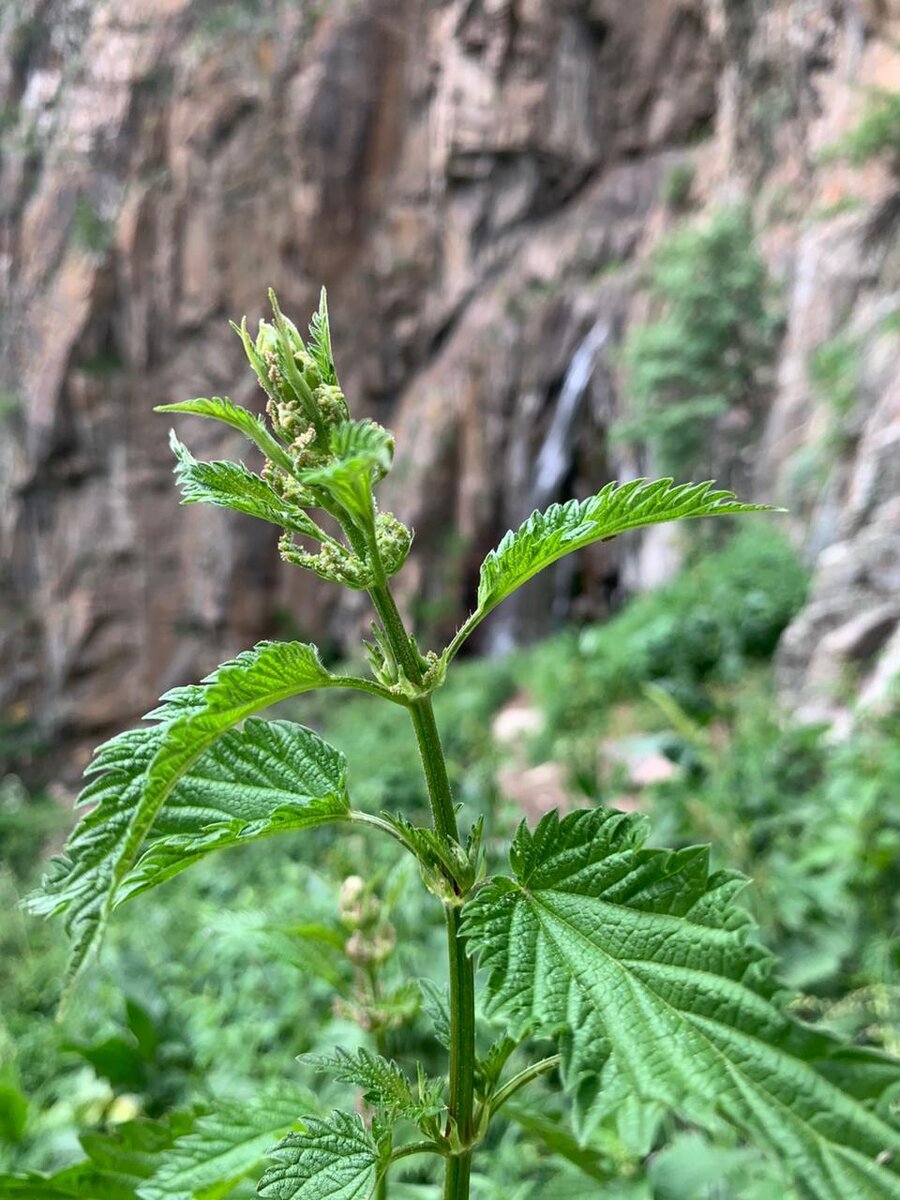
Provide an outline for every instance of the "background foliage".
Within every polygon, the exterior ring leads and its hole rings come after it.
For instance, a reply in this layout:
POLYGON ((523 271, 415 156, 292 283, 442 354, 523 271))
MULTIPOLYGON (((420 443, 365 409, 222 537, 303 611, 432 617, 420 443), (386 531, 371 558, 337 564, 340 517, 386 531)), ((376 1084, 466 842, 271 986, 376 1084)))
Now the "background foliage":
MULTIPOLYGON (((548 761, 563 764, 572 800, 637 808, 651 815, 657 842, 677 846, 710 839, 717 864, 738 866, 756 880, 747 896, 766 942, 782 956, 788 982, 803 992, 803 1015, 895 1053, 900 1042, 898 1006, 898 725, 896 716, 864 723, 853 741, 836 744, 822 729, 796 727, 773 704, 770 657, 779 633, 805 598, 805 572, 770 524, 745 529, 714 555, 701 552, 672 585, 633 601, 607 625, 571 631, 502 660, 463 663, 436 699, 459 800, 489 808, 488 849, 495 859, 522 812, 498 787, 498 773, 548 761), (518 746, 498 743, 491 731, 492 716, 512 697, 537 709, 541 726, 518 746), (674 764, 669 779, 636 788, 615 751, 636 745, 674 764)), ((48 796, 30 796, 10 777, 0 799, 5 924, 0 942, 0 1168, 48 1170, 82 1158, 78 1138, 113 1133, 135 1117, 184 1122, 225 1098, 247 1099, 262 1086, 311 1088, 322 1114, 339 1100, 340 1087, 324 1083, 295 1057, 332 1046, 378 1045, 402 1064, 434 1055, 429 1007, 410 979, 443 971, 441 913, 421 906, 412 872, 377 840, 323 829, 242 848, 198 867, 121 910, 100 967, 91 972, 62 1024, 53 1021, 65 951, 62 930, 16 912, 15 902, 35 877, 41 852, 58 841, 69 817, 48 796), (365 862, 387 952, 373 977, 362 979, 344 952, 353 930, 344 882, 365 862)), ((551 1079, 491 1132, 491 1179, 476 1179, 479 1197, 537 1197, 551 1180, 555 1196, 583 1194, 591 1179, 611 1196, 751 1200, 793 1194, 771 1163, 723 1130, 718 1137, 670 1122, 655 1133, 649 1153, 639 1153, 605 1129, 580 1149, 546 1119, 566 1103, 551 1079)), ((414 748, 398 708, 325 693, 294 704, 295 713, 345 750, 359 803, 414 813, 423 807, 414 748)), ((395 1190, 399 1199, 430 1196, 429 1167, 415 1164, 395 1190)))
MULTIPOLYGON (((720 209, 702 221, 679 225, 657 246, 649 266, 646 284, 660 314, 653 320, 630 328, 621 354, 627 379, 629 410, 612 432, 621 440, 646 444, 655 470, 682 478, 723 477, 723 466, 751 436, 758 421, 767 383, 766 372, 774 360, 780 333, 780 318, 772 282, 755 243, 750 211, 744 205, 720 209)), ((673 183, 674 203, 679 201, 678 183, 673 183)))

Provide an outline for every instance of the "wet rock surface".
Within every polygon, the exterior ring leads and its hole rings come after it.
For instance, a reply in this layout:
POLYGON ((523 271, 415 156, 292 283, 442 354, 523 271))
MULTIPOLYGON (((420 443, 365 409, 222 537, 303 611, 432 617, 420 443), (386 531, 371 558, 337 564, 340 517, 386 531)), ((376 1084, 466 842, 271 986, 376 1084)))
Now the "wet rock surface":
MULTIPOLYGON (((608 328, 559 445, 553 487, 567 496, 646 469, 606 437, 623 400, 615 349, 630 321, 647 316, 639 279, 647 253, 676 218, 661 198, 673 165, 694 165, 693 212, 749 195, 786 306, 783 351, 762 438, 750 455, 756 494, 792 505, 796 535, 818 567, 810 607, 787 637, 781 661, 785 690, 800 705, 818 677, 814 650, 830 632, 884 606, 900 544, 896 520, 898 415, 896 310, 900 302, 897 181, 878 161, 858 170, 820 160, 820 150, 859 119, 863 85, 897 86, 897 20, 876 3, 736 5, 727 0, 655 0, 632 6, 601 0, 445 0, 205 5, 198 0, 34 0, 2 13, 0 213, 2 375, 0 651, 5 665, 0 700, 8 723, 37 719, 45 731, 77 746, 137 716, 161 690, 199 675, 263 634, 292 633, 339 648, 359 614, 353 596, 340 605, 313 579, 279 564, 275 531, 217 510, 178 509, 163 421, 152 405, 215 392, 256 407, 260 402, 226 318, 259 315, 266 286, 275 285, 287 310, 304 314, 328 285, 343 384, 356 409, 394 427, 400 454, 385 500, 418 529, 418 554, 401 599, 439 642, 471 602, 481 555, 528 512, 537 465, 576 354, 599 323, 608 328), (838 448, 803 484, 798 462, 825 442, 832 414, 809 380, 808 357, 822 342, 848 329, 867 346, 856 408, 838 448)), ((596 548, 571 576, 537 588, 513 633, 528 636, 568 611, 600 618, 617 589, 651 582, 663 548, 634 540, 596 548)), ((240 442, 211 426, 185 420, 182 432, 199 456, 242 455, 240 442)))

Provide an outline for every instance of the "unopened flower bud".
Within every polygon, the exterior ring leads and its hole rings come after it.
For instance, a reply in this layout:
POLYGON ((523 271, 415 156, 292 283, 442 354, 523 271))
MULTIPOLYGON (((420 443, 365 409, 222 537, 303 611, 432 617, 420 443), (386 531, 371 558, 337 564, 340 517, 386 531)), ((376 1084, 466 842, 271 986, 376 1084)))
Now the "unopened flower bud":
POLYGON ((350 876, 343 882, 339 896, 339 912, 342 923, 351 930, 359 930, 371 928, 379 918, 380 906, 377 897, 368 892, 364 881, 359 876, 350 876))

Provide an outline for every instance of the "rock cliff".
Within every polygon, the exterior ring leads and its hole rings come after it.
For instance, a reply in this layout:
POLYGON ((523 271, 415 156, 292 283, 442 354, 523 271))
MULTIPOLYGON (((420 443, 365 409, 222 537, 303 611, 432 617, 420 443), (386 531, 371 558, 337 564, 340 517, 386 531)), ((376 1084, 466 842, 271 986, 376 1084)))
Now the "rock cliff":
MULTIPOLYGON (((785 297, 784 345, 762 435, 745 463, 756 493, 793 505, 795 533, 818 568, 810 607, 786 638, 781 667, 786 692, 813 709, 836 688, 836 661, 866 665, 897 628, 900 457, 898 183, 889 163, 825 163, 820 152, 859 120, 866 85, 900 89, 900 16, 889 0, 448 0, 28 0, 0 12, 2 355, 0 654, 5 665, 0 700, 7 728, 32 721, 69 740, 91 739, 141 712, 155 696, 269 632, 297 631, 338 647, 354 606, 339 608, 318 581, 278 563, 275 532, 218 510, 178 510, 164 425, 152 405, 215 392, 256 407, 259 400, 227 318, 260 315, 266 286, 274 285, 286 310, 304 315, 327 284, 342 380, 355 408, 395 428, 400 452, 389 501, 418 532, 420 551, 403 600, 439 639, 467 607, 482 554, 534 504, 585 491, 643 466, 606 437, 624 399, 615 348, 628 324, 646 312, 640 275, 649 250, 679 217, 663 197, 674 165, 691 164, 693 213, 744 197, 752 200, 762 248, 785 297), (834 451, 833 411, 810 379, 810 355, 839 336, 859 351, 859 384, 834 451)), ((599 615, 615 589, 649 583, 675 553, 665 536, 627 548, 604 547, 513 620, 519 633, 574 601, 581 614, 599 615)), ((241 453, 229 436, 200 423, 184 432, 198 454, 241 453)))

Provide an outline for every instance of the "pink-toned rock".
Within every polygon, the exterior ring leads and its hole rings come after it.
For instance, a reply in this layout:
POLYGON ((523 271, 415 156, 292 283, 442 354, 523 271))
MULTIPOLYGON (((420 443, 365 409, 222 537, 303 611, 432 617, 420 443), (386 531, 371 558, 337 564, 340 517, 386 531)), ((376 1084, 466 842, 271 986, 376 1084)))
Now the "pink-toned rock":
POLYGON ((527 696, 518 695, 501 707, 492 720, 491 730, 494 741, 503 746, 518 746, 542 730, 545 724, 544 716, 527 696))
POLYGON ((640 789, 671 780, 679 774, 679 768, 655 747, 652 740, 644 736, 614 741, 604 741, 599 748, 600 775, 605 779, 624 775, 624 781, 631 789, 640 789))
POLYGON ((560 763, 547 762, 530 768, 522 768, 511 766, 501 768, 497 774, 498 783, 503 796, 517 805, 529 822, 534 823, 553 808, 563 812, 570 806, 570 795, 566 786, 566 770, 560 763))

